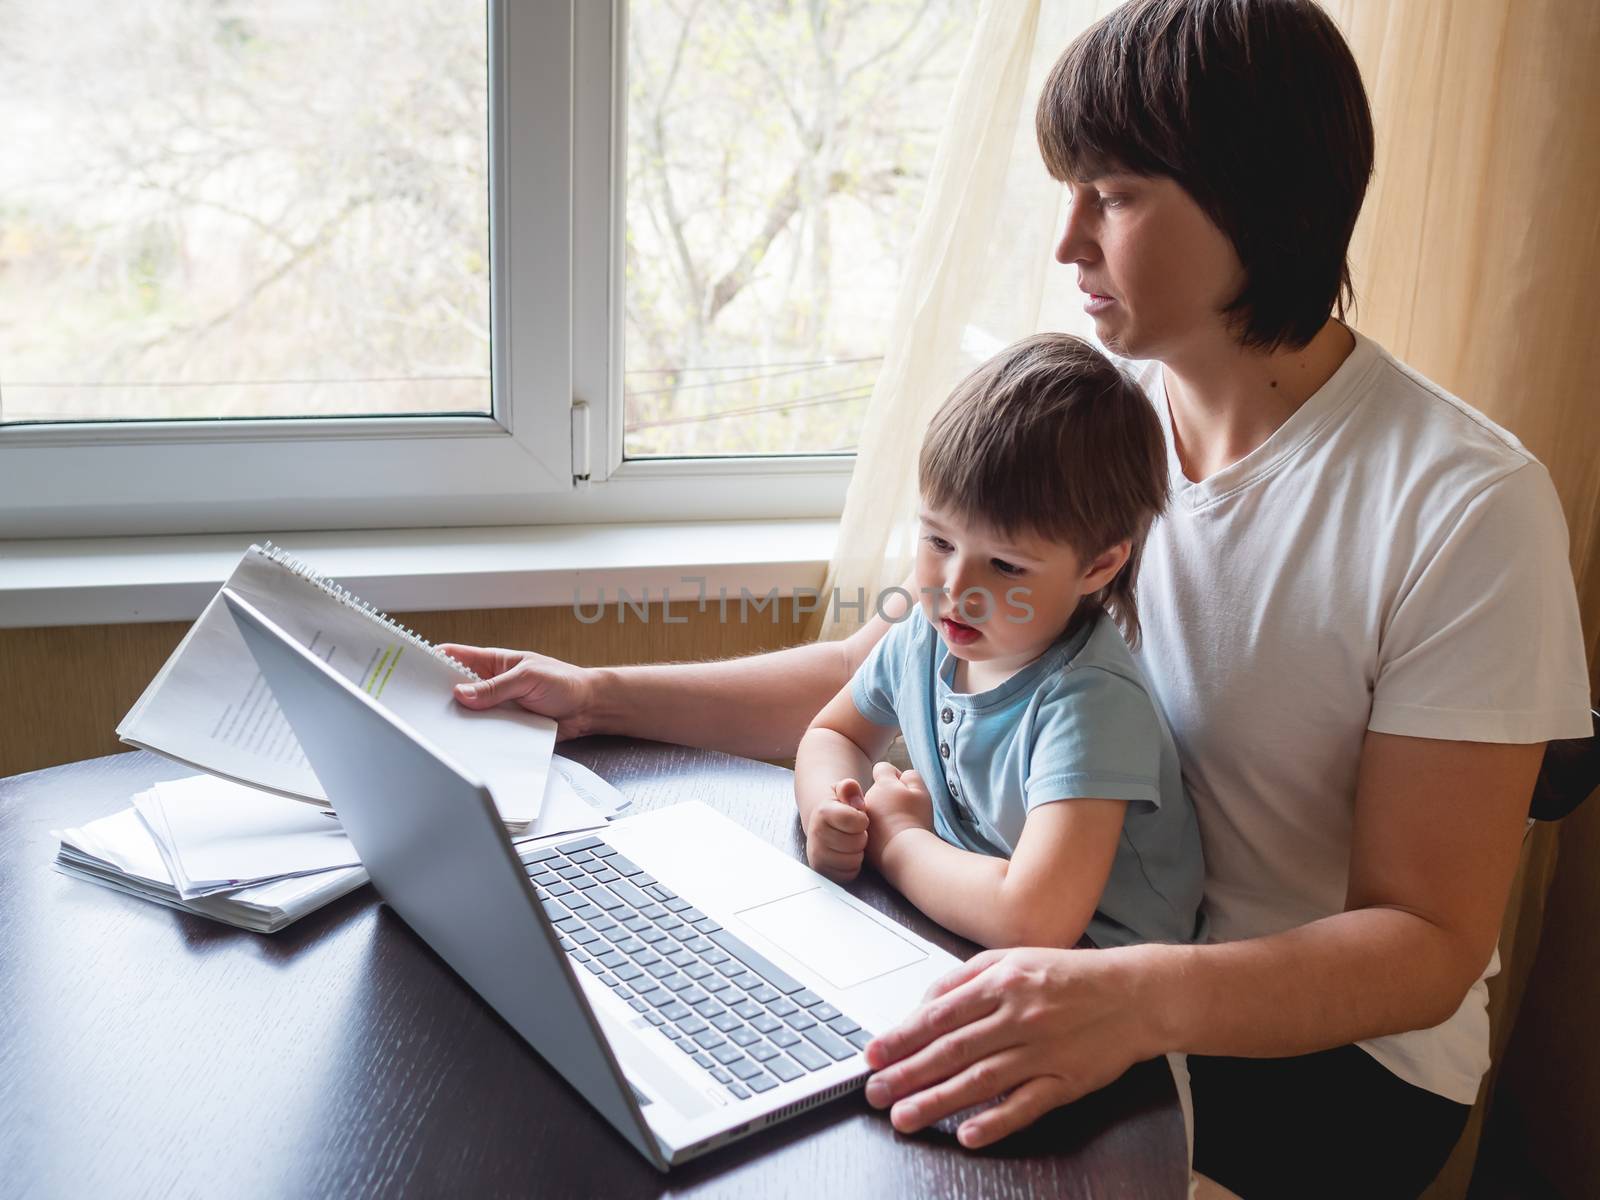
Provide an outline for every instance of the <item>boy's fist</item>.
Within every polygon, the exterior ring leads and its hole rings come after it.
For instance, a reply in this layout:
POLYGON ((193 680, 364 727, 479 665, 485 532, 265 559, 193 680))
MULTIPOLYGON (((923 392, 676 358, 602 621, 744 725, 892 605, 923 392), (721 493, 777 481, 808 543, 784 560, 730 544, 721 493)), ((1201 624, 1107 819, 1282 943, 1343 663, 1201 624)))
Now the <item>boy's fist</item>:
POLYGON ((834 785, 833 798, 818 805, 811 812, 806 828, 806 855, 811 867, 836 882, 848 882, 858 875, 863 863, 868 837, 869 819, 866 812, 864 796, 859 781, 844 778, 834 785))
POLYGON ((870 815, 870 838, 866 857, 876 865, 884 849, 897 834, 908 829, 934 830, 933 806, 926 784, 915 770, 901 771, 892 764, 885 761, 874 764, 873 782, 864 799, 864 804, 870 815))

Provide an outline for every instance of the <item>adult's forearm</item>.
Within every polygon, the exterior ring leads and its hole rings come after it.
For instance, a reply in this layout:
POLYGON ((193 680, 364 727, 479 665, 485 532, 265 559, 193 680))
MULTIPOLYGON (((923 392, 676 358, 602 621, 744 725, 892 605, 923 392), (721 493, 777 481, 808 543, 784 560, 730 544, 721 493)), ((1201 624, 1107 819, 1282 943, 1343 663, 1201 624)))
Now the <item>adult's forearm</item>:
POLYGON ((1116 951, 1144 958, 1135 974, 1145 986, 1148 1010, 1157 1014, 1159 1049, 1243 1057, 1280 1057, 1314 1052, 1364 1039, 1433 1026, 1453 1014, 1471 981, 1463 970, 1461 954, 1444 931, 1417 915, 1396 909, 1368 908, 1339 914, 1271 936, 1220 944, 1188 946, 1151 945, 1116 951))
POLYGON ((590 732, 628 735, 764 759, 791 758, 806 728, 850 676, 843 642, 819 642, 733 660, 596 669, 590 732))

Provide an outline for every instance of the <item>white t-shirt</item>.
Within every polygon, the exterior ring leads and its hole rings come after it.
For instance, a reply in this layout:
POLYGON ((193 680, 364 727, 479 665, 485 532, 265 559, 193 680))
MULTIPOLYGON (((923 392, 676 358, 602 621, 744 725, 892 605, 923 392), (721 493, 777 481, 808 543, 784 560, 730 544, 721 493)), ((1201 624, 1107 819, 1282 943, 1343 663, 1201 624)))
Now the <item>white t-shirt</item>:
MULTIPOLYGON (((1588 682, 1564 519, 1548 473, 1515 438, 1357 333, 1355 348, 1329 381, 1256 451, 1200 483, 1188 482, 1177 459, 1160 365, 1133 364, 1167 430, 1173 499, 1151 534, 1137 589, 1144 639, 1138 658, 1171 724, 1199 821, 1206 868, 1205 910, 1214 942, 1266 935, 1343 911, 1360 754, 1366 730, 1437 739, 1522 743, 1589 735, 1588 682)), ((1480 978, 1453 1017, 1435 1028, 1363 1041, 1362 1047, 1402 1079, 1460 1102, 1472 1103, 1488 1061, 1487 988, 1480 978)))

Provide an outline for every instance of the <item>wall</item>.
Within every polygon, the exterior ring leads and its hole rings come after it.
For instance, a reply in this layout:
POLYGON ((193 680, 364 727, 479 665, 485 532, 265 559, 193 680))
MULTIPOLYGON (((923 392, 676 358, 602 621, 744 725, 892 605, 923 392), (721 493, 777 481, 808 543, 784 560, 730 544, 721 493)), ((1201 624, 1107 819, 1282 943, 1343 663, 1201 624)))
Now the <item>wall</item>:
MULTIPOLYGON (((186 622, 81 627, 0 630, 0 679, 7 684, 0 696, 0 777, 129 749, 117 740, 114 729, 185 633, 186 622)), ((790 600, 753 617, 746 623, 720 622, 715 611, 702 614, 675 608, 672 625, 664 622, 657 604, 644 620, 634 611, 610 607, 602 620, 584 625, 568 607, 403 614, 403 622, 429 640, 532 649, 587 666, 736 657, 799 643, 803 626, 790 600)))

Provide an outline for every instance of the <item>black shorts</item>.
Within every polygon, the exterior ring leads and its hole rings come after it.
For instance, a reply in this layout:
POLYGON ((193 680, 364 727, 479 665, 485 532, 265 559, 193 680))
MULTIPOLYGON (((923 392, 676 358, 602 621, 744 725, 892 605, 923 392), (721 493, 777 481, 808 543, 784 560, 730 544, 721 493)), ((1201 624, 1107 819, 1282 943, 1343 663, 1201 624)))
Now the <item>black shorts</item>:
POLYGON ((1194 1168, 1247 1200, 1312 1197, 1411 1198, 1420 1194, 1439 1173, 1465 1126, 1471 1108, 1403 1081, 1354 1044, 1308 1055, 1277 1059, 1188 1056, 1194 1111, 1194 1168))

